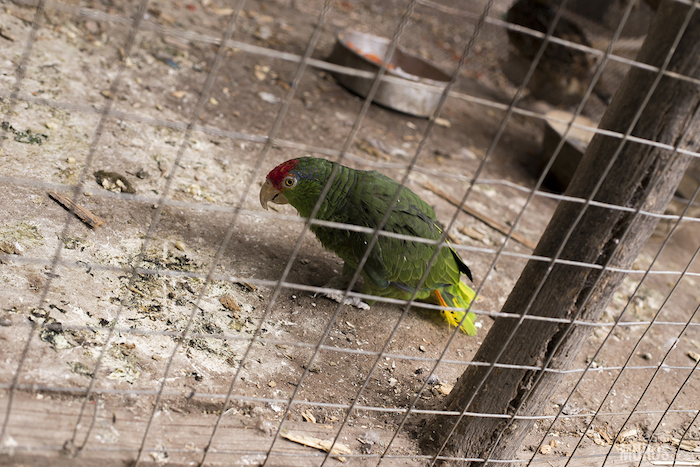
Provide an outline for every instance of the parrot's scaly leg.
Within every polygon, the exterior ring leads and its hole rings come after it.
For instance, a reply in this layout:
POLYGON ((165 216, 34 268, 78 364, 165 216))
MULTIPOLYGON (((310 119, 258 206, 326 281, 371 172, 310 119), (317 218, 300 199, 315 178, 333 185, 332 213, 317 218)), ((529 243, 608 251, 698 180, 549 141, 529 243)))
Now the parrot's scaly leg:
POLYGON ((432 294, 435 299, 439 305, 444 307, 448 307, 442 296, 439 291, 438 289, 432 291, 432 294))

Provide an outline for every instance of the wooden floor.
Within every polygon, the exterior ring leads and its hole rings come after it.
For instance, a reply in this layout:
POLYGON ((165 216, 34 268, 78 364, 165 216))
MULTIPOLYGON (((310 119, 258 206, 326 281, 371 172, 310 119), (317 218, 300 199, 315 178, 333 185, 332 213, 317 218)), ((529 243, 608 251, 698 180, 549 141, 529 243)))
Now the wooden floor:
MULTIPOLYGON (((122 466, 132 464, 138 454, 150 413, 134 407, 119 406, 104 400, 100 401, 89 441, 77 456, 70 457, 63 447, 73 436, 82 401, 17 392, 13 401, 8 431, 10 437, 5 436, 0 457, 0 466, 94 466, 122 466)), ((140 464, 195 465, 202 461, 203 450, 209 440, 218 416, 211 413, 186 413, 179 409, 167 408, 158 412, 154 418, 140 464)), ((262 419, 254 414, 248 415, 225 415, 206 459, 205 465, 261 465, 274 438, 278 422, 262 419)), ((318 466, 323 462, 325 452, 279 438, 266 465, 277 466, 318 466)), ((345 456, 350 465, 376 465, 383 448, 375 444, 369 455, 361 454, 359 440, 369 430, 360 423, 344 429, 339 441, 348 446, 353 454, 345 456)), ((332 441, 340 424, 332 425, 289 421, 284 424, 283 432, 332 441)), ((77 441, 81 443, 93 418, 95 404, 91 403, 78 431, 77 441)), ((392 450, 392 454, 410 455, 414 452, 407 437, 401 436, 392 445, 399 450, 392 450)), ((385 459, 381 465, 421 465, 419 458, 385 459)), ((382 444, 388 442, 391 435, 390 431, 374 430, 382 444)), ((0 398, 1 415, 4 420, 8 400, 6 392, 0 398)), ((329 459, 325 466, 343 465, 339 460, 329 459)))

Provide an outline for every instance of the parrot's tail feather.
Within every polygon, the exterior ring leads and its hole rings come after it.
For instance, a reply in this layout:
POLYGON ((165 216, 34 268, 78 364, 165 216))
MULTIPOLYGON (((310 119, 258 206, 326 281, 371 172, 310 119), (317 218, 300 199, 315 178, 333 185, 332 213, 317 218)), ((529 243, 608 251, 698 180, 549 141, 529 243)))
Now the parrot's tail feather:
MULTIPOLYGON (((475 297, 475 292, 465 284, 460 281, 458 284, 435 290, 433 292, 434 297, 440 306, 456 308, 467 308, 471 302, 475 297)), ((440 310, 443 316, 451 326, 460 327, 461 330, 470 336, 475 336, 477 331, 474 324, 475 314, 471 312, 466 313, 458 310, 440 310)))

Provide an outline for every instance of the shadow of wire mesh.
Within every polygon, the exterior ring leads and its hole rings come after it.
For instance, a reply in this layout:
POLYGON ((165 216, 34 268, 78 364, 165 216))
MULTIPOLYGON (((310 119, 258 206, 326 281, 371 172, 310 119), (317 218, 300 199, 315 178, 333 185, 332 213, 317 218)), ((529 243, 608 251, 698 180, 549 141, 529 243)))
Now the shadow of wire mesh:
MULTIPOLYGON (((514 48, 508 41, 504 18, 512 1, 262 2, 140 2, 0 2, 1 108, 2 114, 0 232, 0 352, 1 462, 32 465, 154 463, 225 465, 336 465, 340 455, 353 465, 425 465, 436 461, 416 444, 424 418, 441 410, 446 396, 469 364, 527 261, 562 196, 541 185, 543 162, 539 157, 546 115, 556 108, 527 87, 530 64, 511 70, 514 48), (376 169, 404 183, 434 207, 452 242, 474 273, 478 335, 471 339, 446 325, 435 306, 380 299, 369 311, 339 305, 321 295, 330 279, 341 275, 342 261, 322 248, 289 205, 266 212, 259 207, 258 191, 267 171, 285 160, 306 155, 329 158, 361 170, 376 169), (338 85, 331 74, 340 70, 326 61, 338 33, 346 28, 379 35, 436 64, 454 78, 434 120, 421 119, 369 103, 338 85), (51 191, 72 200, 105 223, 93 230, 48 195, 51 191), (333 453, 309 446, 309 437, 336 444, 333 453), (446 200, 441 192, 474 210, 469 215, 446 200)), ((693 162, 671 205, 575 361, 566 378, 511 463, 591 465, 681 461, 697 465, 700 440, 695 369, 700 358, 697 310, 700 269, 693 260, 698 244, 697 204, 684 211, 698 184, 697 164, 693 162)), ((599 62, 618 31, 601 76, 614 91, 631 65, 654 13, 647 3, 612 5, 604 21, 590 18, 574 0, 563 16, 581 25, 592 45, 584 51, 599 62)), ((566 110, 599 121, 606 105, 588 91, 566 110)))

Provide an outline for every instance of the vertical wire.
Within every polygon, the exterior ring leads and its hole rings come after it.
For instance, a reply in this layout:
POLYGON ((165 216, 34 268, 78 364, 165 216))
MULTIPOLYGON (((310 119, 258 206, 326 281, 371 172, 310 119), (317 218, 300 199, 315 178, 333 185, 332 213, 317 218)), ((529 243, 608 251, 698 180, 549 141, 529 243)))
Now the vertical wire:
MULTIPOLYGON (((344 302, 355 283, 359 278, 361 270, 377 237, 385 219, 379 225, 374 229, 373 236, 363 257, 340 301, 322 334, 309 361, 306 366, 284 410, 281 421, 263 464, 267 463, 294 401, 315 359, 320 352, 320 347, 326 339, 343 306, 344 302)), ((379 69, 357 117, 340 153, 338 163, 342 161, 357 133, 378 89, 391 57, 394 52, 415 8, 416 0, 409 0, 409 4, 388 46, 379 69)), ((305 222, 303 230, 288 261, 279 283, 273 295, 274 300, 279 293, 282 284, 290 270, 294 259, 298 253, 304 236, 311 222, 315 218, 339 171, 339 166, 335 164, 326 183, 311 213, 305 222)), ((389 211, 384 217, 388 217, 389 211)))
MULTIPOLYGON (((238 0, 237 4, 223 34, 211 69, 207 77, 189 123, 168 180, 174 180, 174 174, 186 150, 188 142, 211 91, 218 71, 225 56, 229 41, 232 36, 244 4, 246 0, 238 0)), ((158 410, 169 372, 171 368, 178 349, 185 340, 190 329, 199 304, 206 293, 207 286, 210 282, 217 263, 223 252, 231 235, 227 235, 226 241, 218 251, 217 256, 208 273, 204 284, 200 290, 184 330, 178 338, 166 366, 162 380, 146 426, 134 465, 136 467, 140 464, 153 421, 158 410)), ((160 217, 157 211, 155 220, 151 225, 147 239, 152 237, 160 217)), ((163 193, 163 197, 170 191, 166 188, 163 193)), ((159 210, 163 208, 163 203, 159 203, 159 210)), ((141 250, 145 254, 145 249, 141 250)))
MULTIPOLYGON (((662 66, 657 74, 655 79, 649 91, 637 112, 630 128, 634 126, 646 106, 666 70, 675 51, 692 17, 700 0, 694 0, 693 4, 689 10, 678 32, 672 45, 671 46, 662 66)), ((600 411, 603 404, 609 395, 612 388, 622 375, 621 371, 602 402, 586 428, 585 433, 591 425, 600 411)), ((583 440, 583 435, 572 450, 571 457, 567 461, 566 465, 567 467, 573 455, 581 444, 583 440)), ((631 354, 624 365, 625 367, 631 358, 631 354)), ((651 324, 644 333, 646 334, 651 327, 651 324)), ((626 132, 631 133, 631 129, 626 132)), ((621 143, 624 144, 624 139, 621 143)), ((659 313, 662 312, 660 308, 659 313)), ((640 340, 637 345, 639 345, 640 340)))
MULTIPOLYGON (((615 443, 620 436, 621 432, 634 414, 641 401, 658 374, 670 353, 676 346, 694 318, 700 309, 700 304, 695 310, 679 334, 674 343, 669 349, 660 363, 657 367, 649 382, 625 421, 621 426, 605 458, 607 460, 615 443)), ((606 401, 612 390, 626 368, 631 358, 635 353, 641 342, 653 325, 655 320, 661 313, 670 299, 671 295, 675 292, 685 274, 697 257, 700 252, 700 246, 695 252, 688 264, 685 270, 662 305, 651 323, 637 342, 634 348, 604 399, 600 407, 606 401)), ((588 429, 597 416, 600 408, 592 418, 584 433, 588 431, 588 429)), ((577 448, 580 443, 575 447, 577 448)))
MULTIPOLYGON (((534 73, 539 63, 569 0, 564 0, 560 5, 537 52, 517 93, 510 105, 508 111, 503 120, 498 132, 490 145, 488 154, 494 151, 497 145, 515 106, 519 101, 521 96, 534 73)), ((547 164, 543 169, 541 175, 536 184, 530 192, 529 196, 500 248, 489 267, 485 276, 484 282, 493 271, 507 244, 532 201, 550 169, 553 165, 563 146, 565 138, 570 131, 575 120, 582 110, 583 105, 581 105, 574 116, 568 124, 564 135, 547 164)), ((442 445, 431 461, 431 466, 435 463, 466 412, 473 399, 473 396, 456 421, 442 445)), ((515 329, 490 367, 480 383, 479 387, 483 385, 498 359, 517 329, 523 321, 527 311, 521 317, 515 329)), ((449 347, 458 333, 454 332, 441 355, 431 371, 430 375, 434 374, 440 362, 446 354, 449 347)), ((427 378, 414 401, 414 405, 427 385, 427 378)), ((590 95, 594 82, 589 85, 585 99, 590 95)), ((550 265, 550 270, 554 267, 555 263, 553 258, 550 265)), ((469 191, 462 201, 462 206, 466 201, 469 191)), ((598 77, 602 71, 602 66, 597 71, 598 77)), ((483 284, 477 293, 482 289, 483 284)))
MULTIPOLYGON (((76 203, 82 189, 88 172, 94 160, 98 144, 108 120, 113 103, 113 99, 107 99, 103 108, 100 112, 100 119, 90 145, 83 170, 73 191, 72 201, 76 203)), ((124 49, 124 56, 120 62, 116 75, 110 86, 110 94, 115 97, 126 65, 126 59, 129 55, 134 43, 141 22, 146 11, 148 0, 142 0, 132 19, 128 37, 124 49)), ((84 447, 88 440, 89 430, 81 446, 77 447, 75 442, 81 422, 95 384, 96 372, 98 368, 97 366, 94 375, 85 391, 85 396, 73 432, 72 438, 64 443, 63 452, 69 456, 74 456, 84 447)), ((52 272, 56 270, 64 243, 59 240, 51 268, 52 272)), ((61 239, 67 235, 69 226, 74 217, 71 213, 67 211, 66 220, 63 230, 59 237, 61 239)), ((51 275, 44 289, 45 295, 49 292, 51 275)), ((95 424, 91 423, 90 429, 95 424)))
MULTIPOLYGON (((76 455, 87 444, 91 430, 94 425, 94 417, 80 446, 76 446, 76 440, 83 416, 96 382, 100 360, 99 358, 87 389, 73 432, 72 438, 64 444, 64 453, 70 456, 76 455)), ((124 54, 117 70, 117 74, 110 87, 111 96, 116 96, 119 84, 126 65, 126 59, 130 54, 133 46, 142 20, 145 14, 149 0, 142 0, 134 16, 124 50, 124 54)), ((107 99, 97 128, 89 149, 84 168, 74 191, 72 201, 76 202, 82 190, 86 175, 92 165, 97 150, 97 146, 110 115, 113 99, 107 99)), ((68 217, 60 238, 64 238, 68 232, 68 226, 72 219, 72 214, 68 212, 68 217)), ((55 258, 57 262, 64 243, 60 240, 55 258)), ((112 328, 111 326, 105 343, 105 348, 111 335, 112 328)))
MULTIPOLYGON (((272 140, 272 138, 268 139, 268 144, 271 144, 272 140)), ((569 127, 570 129, 571 124, 570 122, 569 127)), ((0 142, 0 146, 2 144, 1 140, 0 142)), ((3 433, 4 431, 4 426, 3 428, 3 433)), ((472 180, 472 184, 473 186, 473 182, 472 180)), ((513 227, 513 229, 511 231, 515 229, 513 227)), ((355 403, 353 400, 353 404, 355 403)), ((86 436, 86 440, 87 442, 87 438, 86 436)), ((203 459, 202 463, 204 461, 203 459)), ((292 401, 293 403, 293 398, 292 401)), ((342 431, 342 426, 341 429, 342 431)), ((86 399, 87 401, 87 398, 86 399)), ((225 408, 225 405, 224 406, 225 408)), ((223 414, 223 411, 222 412, 223 414)), ((7 419, 6 420, 7 422, 7 419)), ((83 445, 84 447, 84 444, 83 445)))
MULTIPOLYGON (((38 30, 40 26, 40 20, 44 12, 45 0, 40 0, 35 11, 29 36, 25 44, 20 63, 16 69, 15 76, 15 81, 9 99, 9 105, 1 126, 0 127, 0 152, 2 151, 6 133, 9 133, 9 123, 12 115, 17 104, 19 94, 25 75, 31 52, 35 43, 38 30), (5 130, 5 122, 8 126, 5 130)), ((37 328, 36 322, 32 321, 31 327, 24 347, 15 371, 13 377, 9 390, 7 405, 0 433, 0 452, 2 452, 3 442, 5 438, 13 404, 14 397, 19 379, 19 375, 22 369, 28 353, 31 341, 37 328)), ((41 307, 45 298, 45 291, 41 297, 41 301, 38 305, 41 307)))
MULTIPOLYGON (((690 372, 677 391, 673 398, 669 403, 667 407, 649 436, 649 441, 646 443, 644 451, 640 455, 639 467, 640 467, 646 453, 653 439, 656 432, 662 424, 663 420, 670 410, 672 406, 680 395, 682 390, 688 383, 700 364, 700 359, 698 359, 690 372)), ((685 332, 689 326, 692 318, 686 323, 686 325, 678 337, 679 342, 681 337, 685 332)), ((673 344, 663 359, 665 361, 670 353, 675 348, 675 344, 673 344)), ((652 384, 653 378, 652 378, 644 392, 639 399, 641 401, 650 385, 652 384)), ((663 361, 658 367, 654 376, 655 377, 663 365, 663 361)), ((693 318, 698 312, 699 306, 693 314, 693 318)), ((610 450, 607 455, 610 456, 610 450)))
MULTIPOLYGON (((681 449, 681 445, 690 431, 695 422, 697 421, 700 416, 700 410, 696 409, 695 414, 693 418, 690 422, 688 426, 684 431, 678 441, 678 445, 674 454, 673 465, 676 465, 678 455, 681 449)), ((699 359, 694 367, 695 370, 697 367, 697 363, 700 363, 699 359)))
MULTIPOLYGON (((308 44, 304 55, 301 60, 291 86, 271 130, 266 144, 257 160, 257 164, 240 199, 233 219, 227 232, 226 237, 220 249, 211 271, 213 276, 215 266, 220 260, 233 232, 239 214, 254 182, 255 177, 273 144, 276 136, 287 114, 293 98, 297 91, 308 65, 309 60, 315 49, 333 4, 333 0, 326 0, 314 30, 308 44)), ((207 444, 204 449, 203 455, 199 465, 204 465, 206 458, 212 447, 214 438, 217 433, 226 411, 226 407, 230 402, 236 382, 244 363, 248 356, 265 320, 272 308, 270 305, 264 312, 233 377, 222 406, 207 444)), ((277 286, 282 286, 279 280, 277 286)))
POLYGON ((72 458, 79 454, 83 450, 87 443, 97 420, 99 411, 99 405, 101 401, 101 394, 98 393, 94 401, 94 407, 90 421, 83 442, 80 446, 76 446, 75 440, 78 430, 81 426, 81 421, 87 406, 88 397, 85 397, 80 409, 78 419, 75 425, 72 439, 68 440, 64 443, 60 452, 62 455, 68 458, 72 458))
MULTIPOLYGON (((472 49, 484 23, 484 19, 492 7, 493 1, 489 1, 477 24, 470 40, 466 46, 454 71, 440 98, 432 119, 429 122, 413 158, 406 170, 404 176, 399 184, 399 189, 391 201, 382 219, 374 231, 370 242, 351 282, 346 289, 341 302, 346 298, 358 278, 363 266, 378 238, 378 233, 390 216, 403 188, 435 125, 435 121, 444 105, 451 89, 456 81, 469 53, 472 49)), ((356 395, 352 400, 339 429, 332 442, 331 447, 324 458, 323 465, 329 459, 332 448, 336 444, 356 405, 359 398, 369 383, 372 375, 392 342, 393 338, 411 307, 416 295, 424 282, 440 249, 441 243, 437 242, 436 250, 428 263, 425 271, 413 293, 407 302, 404 310, 386 340, 356 395)), ((447 230, 441 234, 441 242, 445 238, 447 230)))
POLYGON ((31 52, 36 41, 36 36, 40 25, 40 21, 45 9, 45 0, 39 0, 32 21, 32 26, 23 51, 20 62, 15 71, 15 81, 9 96, 9 105, 4 118, 0 127, 0 151, 2 151, 4 145, 5 135, 10 132, 9 125, 10 119, 18 102, 18 97, 25 75, 31 52))
MULTIPOLYGON (((622 431, 634 414, 637 408, 646 394, 648 390, 663 366, 670 353, 673 351, 690 324, 690 323, 700 310, 700 305, 698 305, 688 321, 664 356, 664 357, 657 367, 650 380, 627 417, 621 426, 612 442, 610 447, 605 457, 604 463, 607 461, 618 439, 620 438, 622 431)), ((696 364, 688 377, 689 379, 697 365, 697 361, 696 364)), ((693 257, 693 261, 696 257, 700 249, 698 249, 693 257)), ((647 450, 648 444, 642 454, 642 459, 647 450)), ((667 407, 666 412, 670 409, 671 402, 667 407)), ((587 432, 590 426, 590 423, 584 432, 587 432)), ((598 413, 597 411, 593 418, 594 419, 597 417, 598 413)), ((618 381, 619 377, 617 377, 613 385, 618 381)), ((659 426, 658 423, 654 431, 654 433, 659 426)), ((606 394, 606 400, 610 393, 606 394)), ((621 374, 624 370, 624 366, 620 373, 621 374)), ((579 442, 575 448, 577 448, 580 444, 579 442)), ((660 419, 659 424, 662 423, 660 419)))
MULTIPOLYGON (((583 301, 576 314, 572 317, 572 321, 568 325, 561 338, 557 342, 550 353, 547 359, 543 364, 541 368, 532 385, 532 388, 528 392, 528 394, 531 393, 538 384, 544 374, 544 370, 546 369, 553 359, 556 352, 560 346, 564 341, 566 337, 574 328, 574 321, 578 319, 583 309, 594 292, 590 291, 587 295, 583 301)), ((497 443, 503 434, 514 421, 516 416, 519 411, 525 403, 525 399, 529 396, 526 394, 522 399, 518 406, 515 409, 513 414, 506 425, 501 431, 497 439, 497 443)), ((631 229, 628 227, 624 234, 611 255, 611 257, 613 256, 619 246, 623 244, 624 239, 631 229)), ((567 400, 560 408, 560 412, 563 411, 571 397, 573 394, 573 390, 572 390, 567 400)), ((585 376, 593 361, 594 361, 595 356, 584 371, 580 379, 582 380, 585 376)), ((637 347, 641 341, 641 337, 637 343, 634 350, 630 353, 630 357, 635 354, 637 347)), ((611 261, 609 258, 601 273, 609 270, 607 267, 611 261)), ((593 283, 592 290, 598 284, 602 275, 593 283)), ((697 250, 692 260, 689 262, 687 267, 689 268, 698 253, 697 250)), ((620 374, 626 369, 629 359, 628 359, 622 369, 620 374)), ((664 307, 666 303, 665 301, 656 316, 658 316, 664 307)), ((537 447, 541 446, 546 436, 546 435, 541 438, 540 443, 541 444, 537 447)), ((639 211, 637 211, 634 216, 635 220, 639 215, 639 211)), ((602 343, 596 354, 597 356, 602 347, 602 343)), ((676 284, 676 286, 680 283, 680 279, 676 284)), ((490 460, 490 457, 487 457, 486 461, 490 460)), ((628 305, 630 304, 632 299, 629 300, 628 305)), ((584 434, 589 430, 585 429, 584 434)), ((671 294, 666 300, 670 299, 671 294)), ((607 335, 611 335, 612 331, 607 335)), ((681 278, 684 276, 682 274, 681 278)), ((639 287, 636 289, 639 290, 639 287)), ((592 418, 595 419, 595 416, 592 418)), ((573 455, 570 457, 573 458, 573 455)), ((684 273, 688 271, 686 270, 684 273)), ((674 289, 675 292, 675 286, 674 289)))
MULTIPOLYGON (((623 29, 626 24, 635 2, 631 1, 627 6, 610 43, 591 81, 588 86, 584 95, 575 112, 574 117, 569 124, 565 133, 560 139, 554 154, 555 158, 565 143, 571 126, 575 120, 582 111, 596 84, 602 73, 609 56, 612 52, 614 46, 621 34, 623 29)), ((590 297, 590 292, 579 309, 579 313, 573 318, 562 338, 550 353, 546 362, 542 365, 542 369, 528 392, 532 392, 537 385, 539 381, 544 375, 544 370, 547 368, 560 344, 568 333, 573 329, 575 321, 590 297)), ((491 456, 503 435, 515 421, 515 417, 526 401, 527 396, 523 396, 520 400, 518 407, 513 411, 511 417, 500 431, 485 460, 485 464, 491 460, 491 456)), ((543 181, 550 168, 547 168, 541 172, 543 181)), ((596 282, 596 284, 600 279, 605 270, 605 266, 596 282)), ((540 445, 545 438, 544 435, 540 441, 540 445)), ((596 286, 594 285, 591 290, 596 286)), ((636 216, 641 208, 637 212, 636 216)))
MULTIPOLYGON (((544 41, 533 60, 523 80, 509 106, 496 134, 491 143, 480 166, 477 170, 468 188, 445 231, 448 232, 456 220, 461 210, 468 198, 475 182, 481 173, 487 161, 495 150, 500 139, 515 108, 532 76, 549 40, 550 35, 545 37, 544 41)), ((478 296, 494 269, 497 262, 516 229, 526 210, 534 198, 537 190, 540 186, 563 146, 562 140, 543 170, 540 178, 530 193, 523 207, 511 227, 487 271, 481 284, 474 294, 478 296)), ((382 459, 388 452, 389 448, 404 425, 428 384, 429 381, 446 355, 447 351, 459 333, 460 322, 441 353, 406 412, 383 454, 382 459)), ((567 135, 579 113, 576 113, 573 118, 568 124, 563 136, 567 135)), ((552 32, 560 17, 555 16, 551 28, 552 32)), ((466 313, 473 307, 471 302, 465 312, 465 316, 462 320, 466 319, 466 313)), ((562 9, 568 0, 564 0, 562 9)))
MULTIPOLYGON (((617 328, 633 300, 650 274, 652 269, 670 241, 673 235, 688 212, 693 202, 697 197, 700 192, 700 184, 696 189, 681 215, 674 225, 662 244, 640 281, 603 341, 598 348, 576 383, 570 392, 565 402, 561 405, 557 414, 550 424, 528 464, 532 462, 547 436, 571 399, 595 360, 617 328)), ((670 293, 666 301, 669 301, 671 295, 680 282, 680 280, 689 270, 692 260, 690 260, 674 288, 670 293)), ((621 371, 623 371, 634 354, 646 332, 640 338, 632 351, 621 371)), ((660 314, 666 302, 664 302, 648 326, 647 330, 649 330, 660 314)), ((615 385, 615 381, 606 395, 607 396, 615 385)))
MULTIPOLYGON (((73 191, 72 199, 75 203, 80 194, 86 175, 94 158, 98 143, 108 119, 112 104, 112 100, 108 99, 100 113, 101 117, 90 145, 83 170, 73 191)), ((65 222, 52 260, 47 280, 40 297, 39 307, 43 306, 51 286, 61 255, 63 244, 60 240, 66 236, 73 217, 70 212, 66 212, 65 222)), ((32 327, 16 370, 13 385, 11 389, 8 403, 11 404, 19 376, 27 357, 33 336, 36 330, 36 323, 32 327)), ((132 24, 126 46, 125 51, 130 50, 141 20, 148 0, 143 0, 137 13, 132 20, 132 24)), ((122 60, 110 88, 110 92, 115 96, 125 65, 124 59, 122 60)), ((35 37, 38 26, 39 15, 44 12, 44 1, 40 0, 35 17, 31 37, 35 37)), ((29 50, 25 50, 26 54, 23 58, 22 77, 29 57, 29 50)), ((9 420, 10 410, 9 406, 3 426, 2 435, 5 431, 9 420)), ((74 438, 85 408, 83 404, 74 434, 74 438)), ((68 442, 68 447, 72 448, 72 443, 68 442)))
MULTIPOLYGON (((548 163, 542 171, 542 174, 535 187, 530 193, 529 197, 509 232, 502 246, 487 273, 487 277, 493 269, 507 243, 510 239, 512 235, 535 195, 538 188, 543 182, 545 177, 558 155, 566 140, 566 136, 570 131, 575 120, 581 112, 586 99, 590 96, 592 89, 602 72, 603 67, 607 59, 607 53, 603 60, 600 64, 583 98, 582 102, 576 111, 572 119, 568 124, 563 136, 548 163)), ((410 407, 402 422, 402 425, 427 385, 427 383, 424 383, 410 407)), ((443 357, 452 341, 452 338, 448 343, 443 353, 426 380, 432 375, 443 357)), ((533 70, 539 58, 534 58, 531 70, 533 70)), ((529 80, 530 73, 524 80, 525 85, 529 80)), ((522 85, 519 91, 523 89, 524 85, 522 85)), ((514 108, 511 106, 509 112, 514 108)), ((466 201, 466 196, 462 204, 466 201)), ((457 334, 456 332, 453 337, 457 334)))
MULTIPOLYGON (((518 322, 505 341, 501 350, 491 364, 479 383, 440 449, 438 453, 433 460, 433 465, 444 448, 479 391, 494 368, 496 363, 521 325, 554 266, 554 261, 560 257, 570 237, 585 213, 593 198, 602 184, 620 153, 653 93, 667 68, 673 54, 692 15, 693 9, 691 9, 690 14, 686 16, 685 23, 681 28, 672 47, 649 90, 611 159, 597 183, 565 237, 560 247, 554 256, 542 280, 537 287, 524 311, 520 317, 518 322)), ((557 13, 560 17, 567 0, 563 1, 557 13)), ((551 36, 554 27, 550 27, 547 36, 551 36)), ((556 16, 553 23, 558 19, 556 16)))
MULTIPOLYGON (((543 47, 539 52, 519 89, 515 97, 511 103, 498 131, 482 162, 477 170, 468 190, 462 200, 460 206, 464 204, 471 191, 474 182, 483 169, 487 160, 494 150, 500 137, 505 129, 506 124, 516 104, 519 100, 526 86, 534 71, 535 66, 544 51, 543 47)), ((404 424, 413 407, 419 398, 427 383, 424 382, 416 397, 409 408, 400 424, 399 430, 395 431, 393 436, 389 444, 385 450, 383 456, 387 454, 388 450, 395 439, 399 431, 404 424)), ((522 216, 523 210, 521 214, 514 224, 506 238, 506 240, 497 254, 496 259, 487 273, 487 277, 503 250, 507 241, 508 241, 522 216)), ((431 372, 430 375, 434 373, 435 369, 446 353, 447 349, 458 333, 458 326, 444 350, 441 356, 431 372)), ((449 231, 459 213, 458 207, 453 218, 445 232, 449 231)), ((438 243, 440 245, 445 243, 444 235, 438 243)), ((477 296, 484 284, 482 281, 482 285, 476 290, 477 296)), ((534 198, 534 189, 531 193, 530 199, 534 198)), ((553 163, 554 158, 557 154, 555 153, 549 165, 553 163)), ((410 306, 410 301, 404 313, 405 314, 410 306)), ((436 255, 431 259, 431 263, 435 260, 436 255)), ((573 119, 569 126, 573 123, 573 119)), ((467 310, 471 307, 471 303, 467 310)))
MULTIPOLYGON (((634 292, 610 331, 596 352, 596 356, 598 355, 618 324, 647 277, 649 273, 665 248, 676 229, 692 204, 700 189, 699 185, 686 207, 654 258, 634 292)), ((542 366, 542 371, 537 376, 529 392, 535 388, 543 376, 544 371, 552 360, 557 350, 574 327, 574 323, 592 295, 596 285, 602 279, 602 273, 594 283, 579 309, 578 313, 573 318, 562 336, 551 351, 547 360, 542 366)), ((560 411, 550 425, 545 435, 540 439, 540 443, 535 450, 530 462, 532 462, 543 443, 545 438, 573 395, 576 389, 587 373, 595 358, 594 356, 591 360, 567 398, 566 402, 560 407, 560 411)), ((674 147, 674 151, 671 157, 675 155, 688 134, 697 116, 698 108, 696 108, 681 136, 674 147)), ((514 421, 515 416, 525 403, 526 395, 512 414, 513 416, 504 427, 498 437, 499 441, 503 434, 511 425, 514 421)), ((631 10, 633 3, 628 6, 617 32, 620 32, 626 21, 627 15, 631 10)), ((631 226, 630 226, 623 235, 615 250, 621 245, 631 226)), ((634 215, 634 220, 638 217, 641 210, 641 206, 634 215)), ((614 38, 611 48, 615 41, 614 38)), ((607 269, 604 267, 603 272, 607 269)))

